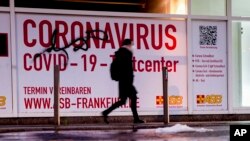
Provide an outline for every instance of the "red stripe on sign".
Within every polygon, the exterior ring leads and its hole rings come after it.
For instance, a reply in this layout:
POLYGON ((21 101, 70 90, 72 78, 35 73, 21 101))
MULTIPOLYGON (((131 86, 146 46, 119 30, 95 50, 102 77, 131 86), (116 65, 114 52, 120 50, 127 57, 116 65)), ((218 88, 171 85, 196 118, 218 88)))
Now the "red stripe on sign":
POLYGON ((101 64, 99 65, 101 66, 106 66, 108 65, 103 63, 101 64))
POLYGON ((72 63, 69 65, 73 66, 77 66, 79 64, 75 63, 72 63))

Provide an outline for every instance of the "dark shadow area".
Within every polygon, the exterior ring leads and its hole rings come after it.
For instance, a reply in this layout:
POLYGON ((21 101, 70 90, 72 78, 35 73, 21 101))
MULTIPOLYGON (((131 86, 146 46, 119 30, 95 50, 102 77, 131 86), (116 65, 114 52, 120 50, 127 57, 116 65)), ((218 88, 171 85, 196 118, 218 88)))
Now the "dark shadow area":
POLYGON ((27 0, 23 1, 19 0, 15 0, 15 6, 17 7, 36 8, 40 8, 57 9, 61 9, 80 10, 106 11, 125 12, 144 12, 145 10, 145 6, 146 0, 122 0, 118 1, 114 0, 27 0))
POLYGON ((59 132, 58 134, 57 132, 51 133, 37 133, 33 135, 42 140, 123 140, 132 141, 136 140, 134 138, 133 132, 127 131, 114 131, 114 133, 110 131, 105 133, 105 131, 98 132, 97 130, 96 134, 94 131, 89 131, 91 132, 80 132, 76 134, 67 133, 67 134, 59 132))
MULTIPOLYGON (((36 136, 42 140, 95 140, 98 138, 94 137, 91 137, 83 135, 75 136, 77 135, 68 135, 60 133, 39 133, 34 135, 36 136)), ((103 139, 105 139, 104 137, 103 139)))
POLYGON ((7 7, 9 7, 9 0, 0 0, 0 6, 7 7))
POLYGON ((0 33, 0 46, 1 44, 0 49, 0 57, 8 57, 8 36, 6 32, 6 34, 4 33, 0 33))

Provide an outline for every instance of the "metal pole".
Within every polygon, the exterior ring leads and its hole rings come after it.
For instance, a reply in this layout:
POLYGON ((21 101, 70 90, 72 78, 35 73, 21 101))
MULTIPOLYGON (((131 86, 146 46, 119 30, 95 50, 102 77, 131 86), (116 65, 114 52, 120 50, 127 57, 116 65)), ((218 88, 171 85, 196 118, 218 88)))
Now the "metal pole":
POLYGON ((167 68, 165 67, 162 68, 162 72, 163 78, 162 76, 163 80, 163 100, 164 98, 163 102, 164 100, 163 104, 164 120, 164 124, 168 124, 169 122, 169 115, 168 100, 168 77, 167 68))
POLYGON ((60 124, 60 114, 59 110, 60 112, 59 101, 60 97, 59 94, 59 89, 60 83, 59 85, 60 79, 59 65, 54 65, 54 124, 57 126, 61 125, 60 124))

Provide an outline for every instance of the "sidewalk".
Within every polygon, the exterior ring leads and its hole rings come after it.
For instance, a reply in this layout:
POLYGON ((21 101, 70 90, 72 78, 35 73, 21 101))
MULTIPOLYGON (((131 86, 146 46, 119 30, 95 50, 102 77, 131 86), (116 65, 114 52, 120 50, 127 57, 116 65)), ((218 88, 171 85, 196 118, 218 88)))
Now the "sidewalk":
MULTIPOLYGON (((229 141, 230 128, 229 124, 238 124, 240 123, 230 122, 195 122, 183 123, 185 122, 172 123, 172 122, 167 125, 164 125, 163 122, 156 122, 154 123, 135 124, 129 123, 114 123, 106 124, 102 123, 92 124, 63 125, 58 127, 51 125, 22 125, 0 126, 0 141, 11 140, 17 140, 24 141, 22 140, 37 141, 37 140, 46 141, 50 140, 57 141, 65 140, 80 141, 84 140, 93 141, 101 140, 110 141, 124 140, 129 141, 184 141, 229 141), (174 127, 178 126, 177 123, 183 127, 186 125, 191 128, 197 131, 186 131, 166 133, 167 132, 160 130, 170 127, 174 132, 174 127), (204 129, 209 131, 199 132, 204 129)), ((239 124, 243 124, 243 121, 239 124)))
POLYGON ((58 126, 50 125, 0 125, 0 133, 9 132, 17 132, 36 131, 51 131, 56 130, 60 131, 67 130, 112 130, 141 129, 145 129, 160 128, 174 126, 172 125, 179 124, 186 125, 192 127, 203 127, 208 128, 214 126, 224 126, 229 128, 230 124, 250 124, 250 121, 238 121, 234 122, 235 121, 231 122, 181 122, 175 123, 177 122, 172 122, 166 125, 162 122, 155 122, 139 124, 127 123, 113 123, 107 124, 103 123, 91 124, 82 124, 62 125, 58 126))

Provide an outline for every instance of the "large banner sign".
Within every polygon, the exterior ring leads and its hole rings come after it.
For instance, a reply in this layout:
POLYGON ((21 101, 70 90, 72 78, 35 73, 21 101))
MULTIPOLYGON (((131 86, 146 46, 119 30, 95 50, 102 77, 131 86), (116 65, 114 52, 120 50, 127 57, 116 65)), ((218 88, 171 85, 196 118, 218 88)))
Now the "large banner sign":
POLYGON ((0 27, 0 116, 4 116, 6 114, 12 114, 13 106, 12 92, 11 69, 11 61, 10 42, 10 15, 7 13, 0 13, 1 24, 0 27))
MULTIPOLYGON (((111 80, 109 72, 109 67, 115 51, 119 48, 124 38, 132 38, 135 44, 133 49, 134 55, 133 61, 135 76, 135 80, 134 84, 138 91, 138 113, 148 115, 152 114, 154 115, 163 113, 163 108, 162 67, 167 67, 169 76, 169 102, 171 111, 187 111, 187 66, 186 43, 186 21, 181 21, 149 19, 98 17, 78 16, 27 14, 17 14, 16 19, 17 35, 18 81, 19 111, 21 115, 36 113, 53 113, 53 68, 55 64, 59 64, 60 68, 60 107, 62 113, 71 113, 84 116, 100 115, 100 112, 109 107, 113 103, 118 100, 118 83, 111 80)), ((113 114, 122 115, 130 115, 129 100, 127 104, 116 110, 113 114)), ((34 116, 45 116, 49 114, 34 114, 34 116)))
POLYGON ((193 34, 192 59, 192 68, 193 76, 192 74, 193 88, 194 110, 227 110, 227 56, 226 52, 227 48, 226 43, 226 22, 214 22, 194 21, 192 27, 193 34))

